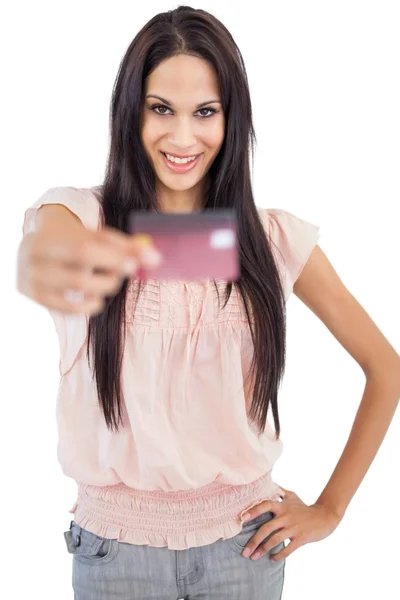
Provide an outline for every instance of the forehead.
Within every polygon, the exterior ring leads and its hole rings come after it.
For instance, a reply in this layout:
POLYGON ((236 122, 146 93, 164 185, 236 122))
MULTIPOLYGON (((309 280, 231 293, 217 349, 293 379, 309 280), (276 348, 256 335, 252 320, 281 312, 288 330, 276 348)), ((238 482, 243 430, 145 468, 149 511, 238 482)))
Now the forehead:
POLYGON ((211 64, 207 61, 198 57, 182 55, 172 57, 161 62, 158 66, 147 78, 145 84, 145 94, 150 94, 152 93, 160 95, 172 102, 178 102, 187 103, 191 105, 210 99, 215 96, 216 100, 219 95, 219 86, 217 76, 211 64))

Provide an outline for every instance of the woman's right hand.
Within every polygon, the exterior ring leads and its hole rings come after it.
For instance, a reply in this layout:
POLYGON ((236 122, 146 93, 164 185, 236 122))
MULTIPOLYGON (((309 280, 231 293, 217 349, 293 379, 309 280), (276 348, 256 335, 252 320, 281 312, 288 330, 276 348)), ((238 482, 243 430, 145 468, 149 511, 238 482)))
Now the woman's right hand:
POLYGON ((32 233, 25 235, 19 247, 17 263, 17 288, 19 292, 48 308, 68 313, 81 313, 92 315, 101 313, 105 306, 105 297, 116 295, 127 277, 134 277, 140 267, 151 268, 159 264, 160 256, 147 236, 135 236, 126 234, 108 226, 98 231, 88 230, 79 220, 59 219, 32 233), (83 300, 77 303, 71 296, 70 291, 83 292, 83 300))

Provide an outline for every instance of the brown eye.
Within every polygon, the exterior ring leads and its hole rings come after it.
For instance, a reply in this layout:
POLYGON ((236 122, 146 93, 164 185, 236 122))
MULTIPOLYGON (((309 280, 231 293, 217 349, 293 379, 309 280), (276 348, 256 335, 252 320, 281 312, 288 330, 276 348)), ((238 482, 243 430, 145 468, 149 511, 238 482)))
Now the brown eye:
POLYGON ((169 109, 169 108, 163 105, 155 105, 151 107, 151 111, 152 109, 156 114, 163 115, 168 114, 165 112, 161 112, 164 111, 168 111, 169 109))
POLYGON ((200 116, 204 118, 208 118, 210 117, 217 112, 215 109, 207 108, 202 108, 201 110, 200 108, 198 112, 205 111, 209 113, 211 114, 203 114, 200 116))

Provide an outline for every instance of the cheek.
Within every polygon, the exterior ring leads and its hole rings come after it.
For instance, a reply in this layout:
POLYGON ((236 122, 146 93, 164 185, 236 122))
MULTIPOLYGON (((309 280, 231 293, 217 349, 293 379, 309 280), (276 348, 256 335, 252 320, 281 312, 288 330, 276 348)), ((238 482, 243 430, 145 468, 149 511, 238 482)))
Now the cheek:
POLYGON ((154 153, 154 147, 158 140, 162 137, 163 133, 157 125, 157 124, 151 121, 151 119, 145 119, 143 123, 141 136, 143 144, 148 153, 154 153))
POLYGON ((224 138, 224 128, 223 124, 218 124, 210 129, 206 134, 207 135, 203 138, 205 142, 213 152, 217 152, 222 145, 224 138))

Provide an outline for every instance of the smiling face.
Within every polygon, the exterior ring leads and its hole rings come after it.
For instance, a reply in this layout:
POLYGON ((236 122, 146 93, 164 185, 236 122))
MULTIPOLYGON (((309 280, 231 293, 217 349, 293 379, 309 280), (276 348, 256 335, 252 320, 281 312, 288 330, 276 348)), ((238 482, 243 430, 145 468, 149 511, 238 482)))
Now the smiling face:
POLYGON ((166 193, 187 192, 191 191, 195 194, 204 189, 205 177, 223 144, 225 123, 217 77, 211 65, 205 60, 193 56, 179 55, 165 60, 148 76, 145 82, 143 114, 141 136, 144 148, 155 170, 158 191, 166 193))

